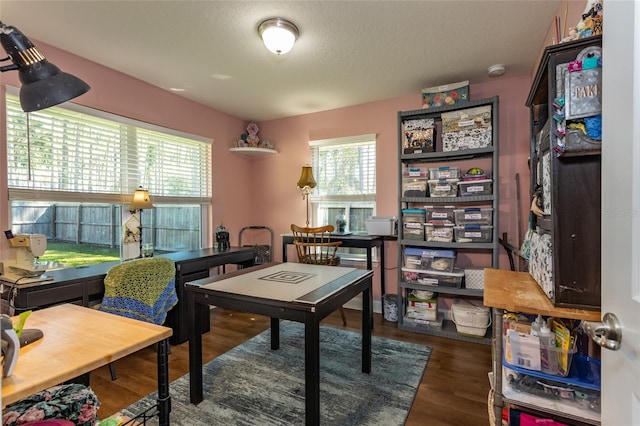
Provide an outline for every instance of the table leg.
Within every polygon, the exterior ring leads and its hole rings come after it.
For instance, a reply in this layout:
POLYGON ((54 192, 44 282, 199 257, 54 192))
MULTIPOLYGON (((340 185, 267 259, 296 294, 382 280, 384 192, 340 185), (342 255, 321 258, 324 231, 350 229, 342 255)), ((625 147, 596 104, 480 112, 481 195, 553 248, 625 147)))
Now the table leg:
POLYGON ((202 309, 195 309, 201 305, 196 305, 193 293, 186 291, 187 299, 187 304, 189 315, 189 365, 190 387, 190 403, 197 404, 203 400, 203 384, 202 361, 202 335, 201 331, 202 317, 202 309))
POLYGON ((157 400, 159 413, 159 426, 167 426, 170 424, 169 415, 171 411, 171 398, 169 392, 169 372, 168 363, 169 343, 168 339, 164 339, 158 343, 157 354, 157 360, 158 396, 157 400))
POLYGON ((380 263, 379 261, 380 265, 381 276, 380 280, 381 290, 381 298, 386 292, 386 284, 385 277, 386 273, 385 266, 385 244, 383 239, 380 245, 380 257, 379 255, 380 263))
POLYGON ((369 277, 369 287, 363 291, 363 302, 362 325, 362 373, 370 373, 371 371, 372 350, 371 345, 371 337, 373 304, 371 287, 372 279, 369 277))
POLYGON ((306 425, 320 425, 320 362, 319 358, 320 354, 319 345, 319 323, 314 315, 311 314, 309 319, 305 322, 305 403, 306 425))
POLYGON ((279 327, 280 323, 278 318, 271 318, 271 349, 273 350, 277 350, 279 349, 280 339, 279 327))

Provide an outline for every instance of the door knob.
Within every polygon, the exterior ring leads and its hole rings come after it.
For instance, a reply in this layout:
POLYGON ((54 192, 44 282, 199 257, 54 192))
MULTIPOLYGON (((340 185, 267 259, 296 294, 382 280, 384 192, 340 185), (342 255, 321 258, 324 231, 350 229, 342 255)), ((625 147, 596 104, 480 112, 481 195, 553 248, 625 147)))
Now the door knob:
POLYGON ((601 322, 596 322, 582 321, 582 326, 594 342, 600 346, 614 351, 620 349, 622 338, 622 328, 618 319, 615 314, 609 313, 605 313, 601 322))

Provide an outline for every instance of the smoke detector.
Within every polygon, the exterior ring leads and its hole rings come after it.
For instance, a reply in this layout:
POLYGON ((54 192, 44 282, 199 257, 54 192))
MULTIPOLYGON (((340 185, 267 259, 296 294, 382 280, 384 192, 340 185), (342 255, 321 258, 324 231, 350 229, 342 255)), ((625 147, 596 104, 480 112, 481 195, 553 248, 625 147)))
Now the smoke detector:
POLYGON ((488 69, 488 75, 491 77, 498 77, 504 75, 506 70, 505 66, 502 64, 497 64, 490 66, 488 69))

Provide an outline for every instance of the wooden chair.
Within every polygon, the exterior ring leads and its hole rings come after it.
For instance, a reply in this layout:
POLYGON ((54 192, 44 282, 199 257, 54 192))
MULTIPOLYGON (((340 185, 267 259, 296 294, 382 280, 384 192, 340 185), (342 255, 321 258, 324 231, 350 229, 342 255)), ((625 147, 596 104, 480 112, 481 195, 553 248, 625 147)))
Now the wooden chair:
MULTIPOLYGON (((298 257, 298 263, 332 266, 339 266, 341 260, 337 255, 338 248, 342 245, 341 241, 330 242, 330 235, 334 230, 334 225, 327 225, 319 227, 301 227, 291 223, 291 229, 293 233, 293 241, 298 257)), ((346 316, 342 305, 339 310, 345 327, 347 325, 346 316)))

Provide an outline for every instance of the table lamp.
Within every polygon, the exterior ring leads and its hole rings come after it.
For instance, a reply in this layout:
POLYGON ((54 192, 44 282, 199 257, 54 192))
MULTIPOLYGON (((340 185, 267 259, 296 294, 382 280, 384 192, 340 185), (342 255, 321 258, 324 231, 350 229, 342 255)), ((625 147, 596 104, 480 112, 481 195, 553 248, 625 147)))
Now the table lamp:
POLYGON ((306 199, 306 226, 309 227, 309 195, 312 191, 317 185, 317 183, 314 179, 311 166, 303 166, 302 168, 301 175, 297 183, 297 187, 302 190, 302 196, 303 200, 306 199))
POLYGON ((133 214, 137 211, 139 211, 139 241, 140 253, 139 257, 143 257, 143 241, 142 234, 143 230, 142 221, 142 210, 147 209, 151 209, 154 207, 151 201, 148 191, 144 189, 140 186, 139 188, 135 190, 132 201, 128 208, 129 212, 133 214))

